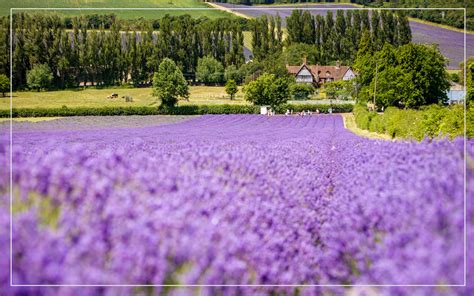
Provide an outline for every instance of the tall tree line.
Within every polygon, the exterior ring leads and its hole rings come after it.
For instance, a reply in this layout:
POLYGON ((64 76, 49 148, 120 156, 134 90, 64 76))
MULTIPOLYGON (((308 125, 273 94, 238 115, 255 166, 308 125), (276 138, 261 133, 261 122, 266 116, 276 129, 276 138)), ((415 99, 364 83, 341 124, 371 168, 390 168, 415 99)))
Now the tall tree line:
MULTIPOLYGON (((13 80, 15 88, 23 88, 26 84, 26 73, 36 65, 47 64, 53 75, 53 87, 58 88, 76 87, 81 84, 102 86, 115 85, 125 82, 131 82, 136 86, 146 85, 150 84, 155 70, 164 58, 169 58, 175 61, 188 79, 194 79, 198 58, 205 56, 211 56, 219 61, 225 66, 234 65, 239 68, 244 62, 242 25, 234 19, 196 20, 187 15, 176 17, 166 16, 159 20, 159 30, 155 31, 150 23, 141 30, 130 31, 121 29, 120 22, 113 20, 106 25, 101 25, 96 29, 90 29, 89 19, 84 17, 71 18, 71 29, 67 29, 66 19, 56 15, 32 14, 15 14, 13 21, 13 80)), ((0 72, 9 74, 8 54, 9 50, 9 18, 3 18, 0 24, 0 72)))
MULTIPOLYGON (((438 7, 443 8, 463 7, 467 9, 467 29, 474 30, 474 1, 468 0, 350 0, 349 2, 363 5, 369 7, 377 7, 420 8, 434 8, 438 7)), ((464 26, 464 22, 463 11, 445 10, 413 10, 407 10, 409 16, 437 23, 448 25, 462 29, 464 26)), ((248 5, 259 4, 273 4, 282 3, 286 4, 297 3, 346 3, 346 1, 336 0, 217 0, 217 2, 248 5)))
POLYGON ((377 50, 381 49, 386 42, 395 46, 400 46, 411 42, 411 31, 407 17, 402 13, 394 13, 387 11, 373 11, 370 15, 368 11, 349 11, 337 10, 335 17, 332 11, 328 11, 325 17, 318 15, 314 16, 308 11, 294 10, 291 15, 286 19, 287 23, 288 36, 287 40, 287 44, 300 43, 315 45, 319 53, 319 59, 320 63, 329 63, 336 60, 340 60, 348 63, 352 62, 355 58, 363 32, 368 32, 377 50))
POLYGON ((268 56, 281 51, 283 46, 283 39, 282 22, 281 18, 278 13, 276 16, 270 16, 264 15, 252 21, 250 26, 252 34, 252 51, 254 56, 257 60, 261 60, 268 56))
MULTIPOLYGON (((474 30, 474 1, 464 0, 387 0, 351 0, 351 2, 373 7, 423 8, 448 8, 462 7, 466 8, 467 14, 467 29, 474 30)), ((411 9, 407 10, 408 16, 459 28, 464 28, 464 12, 459 10, 422 10, 411 9)))

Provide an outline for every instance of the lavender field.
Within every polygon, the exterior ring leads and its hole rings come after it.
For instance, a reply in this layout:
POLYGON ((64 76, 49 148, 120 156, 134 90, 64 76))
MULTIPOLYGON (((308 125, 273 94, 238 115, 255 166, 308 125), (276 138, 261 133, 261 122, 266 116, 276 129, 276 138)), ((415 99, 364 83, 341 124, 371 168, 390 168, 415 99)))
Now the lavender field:
MULTIPOLYGON (((344 128, 342 119, 338 114, 298 117, 247 115, 208 115, 170 124, 129 128, 57 129, 58 123, 44 122, 40 128, 17 128, 13 135, 13 283, 19 284, 390 284, 464 284, 463 257, 463 141, 393 142, 360 138, 344 128)), ((157 295, 162 292, 171 295, 189 295, 190 291, 174 288, 55 288, 25 287, 7 288, 9 265, 8 256, 0 256, 0 279, 6 294, 65 295, 157 295)), ((256 288, 217 287, 203 293, 227 295, 268 295, 274 290, 290 296, 296 289, 304 295, 354 293, 354 288, 334 287, 324 291, 321 287, 256 288)), ((387 295, 472 295, 473 289, 451 287, 428 287, 409 290, 401 287, 369 289, 387 295)), ((1 204, 0 227, 6 233, 9 223, 8 173, 3 169, 0 181, 1 204)), ((9 152, 7 135, 3 132, 0 144, 0 157, 5 160, 9 152)), ((469 240, 474 241, 473 223, 474 210, 469 207, 469 240)), ((9 244, 7 237, 1 235, 0 248, 7 255, 9 244)), ((474 195, 473 182, 468 184, 468 194, 474 195)), ((474 174, 470 166, 467 177, 472 181, 474 174)), ((474 150, 470 142, 470 155, 474 157, 474 150)))
MULTIPOLYGON (((445 56, 449 59, 449 69, 455 69, 459 68, 459 63, 464 60, 464 33, 447 29, 422 23, 410 21, 410 25, 412 32, 414 43, 425 44, 438 44, 441 52, 445 56)), ((243 5, 230 4, 226 3, 219 3, 219 5, 245 15, 252 17, 257 17, 263 14, 274 15, 279 14, 282 18, 284 24, 284 19, 291 15, 292 9, 307 9, 314 15, 320 15, 325 16, 328 11, 331 11, 335 14, 338 8, 354 8, 351 4, 323 5, 310 4, 303 6, 293 6, 289 5, 251 7, 243 5), (313 10, 310 8, 319 8, 313 10)), ((467 48, 467 57, 474 56, 474 34, 467 34, 466 38, 467 48)))

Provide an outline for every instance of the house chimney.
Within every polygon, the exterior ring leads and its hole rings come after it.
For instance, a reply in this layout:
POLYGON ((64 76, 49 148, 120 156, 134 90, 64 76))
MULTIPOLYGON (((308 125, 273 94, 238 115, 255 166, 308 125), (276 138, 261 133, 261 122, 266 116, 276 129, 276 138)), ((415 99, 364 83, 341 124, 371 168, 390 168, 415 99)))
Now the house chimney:
POLYGON ((339 69, 340 67, 340 62, 338 59, 336 62, 336 69, 339 69))
POLYGON ((305 55, 303 58, 303 65, 306 65, 307 63, 307 59, 305 55))

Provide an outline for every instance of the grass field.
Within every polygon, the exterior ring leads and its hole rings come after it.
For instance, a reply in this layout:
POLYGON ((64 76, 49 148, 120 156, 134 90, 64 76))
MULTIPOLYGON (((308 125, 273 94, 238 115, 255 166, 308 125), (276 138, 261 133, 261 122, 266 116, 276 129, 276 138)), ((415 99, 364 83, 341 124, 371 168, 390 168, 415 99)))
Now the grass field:
MULTIPOLYGON (((171 8, 212 8, 205 3, 198 0, 138 0, 134 1, 120 0, 109 1, 107 0, 44 0, 40 1, 32 0, 24 0, 20 1, 10 0, 2 0, 0 3, 0 15, 8 15, 10 12, 10 8, 34 8, 38 7, 53 8, 171 8)), ((105 10, 55 11, 65 15, 80 15, 98 13, 102 14, 107 13, 113 13, 120 17, 125 19, 148 18, 159 18, 167 14, 174 15, 185 14, 189 14, 195 17, 207 16, 211 18, 226 17, 232 17, 233 15, 218 9, 202 10, 137 10, 131 11, 105 10)))
POLYGON ((249 48, 247 49, 252 50, 252 32, 250 31, 243 31, 244 43, 244 47, 249 48))
MULTIPOLYGON (((157 106, 157 99, 153 97, 151 88, 116 88, 112 89, 107 89, 66 90, 59 91, 41 92, 17 92, 13 94, 13 108, 34 108, 39 107, 50 108, 66 106, 70 108, 78 107, 131 106, 157 106), (133 96, 133 102, 126 102, 120 96, 133 96), (113 92, 119 95, 119 99, 106 99, 113 92)), ((190 102, 180 101, 178 105, 209 104, 250 104, 244 100, 241 90, 238 92, 234 100, 230 100, 223 87, 192 86, 190 89, 190 102)), ((10 109, 10 97, 0 98, 0 109, 10 109)))
MULTIPOLYGON (((42 92, 30 91, 15 92, 13 95, 13 108, 60 108, 64 106, 69 108, 82 107, 111 107, 134 106, 158 106, 157 98, 152 96, 152 88, 106 88, 104 89, 66 90, 42 92), (112 93, 117 93, 120 97, 116 99, 106 99, 112 93), (121 96, 131 96, 134 102, 126 102, 121 96)), ((249 105, 250 103, 245 100, 241 86, 233 101, 225 92, 225 87, 219 86, 190 86, 190 101, 180 100, 178 105, 217 105, 224 104, 249 105)), ((322 90, 320 94, 315 94, 311 100, 301 101, 289 101, 289 103, 296 104, 335 104, 348 103, 348 101, 335 100, 329 101, 322 90)), ((8 110, 10 107, 10 98, 8 97, 0 97, 0 110, 8 110)))

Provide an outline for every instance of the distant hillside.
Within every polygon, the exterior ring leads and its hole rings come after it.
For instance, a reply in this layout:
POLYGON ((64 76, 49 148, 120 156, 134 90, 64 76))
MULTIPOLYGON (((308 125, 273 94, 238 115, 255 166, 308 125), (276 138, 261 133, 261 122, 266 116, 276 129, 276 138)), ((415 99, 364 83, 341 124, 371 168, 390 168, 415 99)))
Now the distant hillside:
MULTIPOLYGON (((130 8, 175 8, 179 7, 192 8, 211 8, 207 4, 202 1, 196 0, 142 0, 138 1, 122 0, 115 0, 111 1, 105 0, 90 1, 86 0, 44 0, 40 1, 34 0, 23 0, 19 1, 11 0, 2 0, 0 3, 0 16, 7 15, 10 13, 10 8, 40 7, 61 8, 109 8, 113 7, 130 8)), ((68 15, 82 15, 96 13, 104 14, 113 13, 119 17, 125 19, 134 19, 139 18, 154 19, 159 18, 167 14, 174 15, 185 14, 189 14, 194 17, 206 16, 210 18, 226 17, 230 17, 231 14, 218 10, 191 10, 156 10, 112 11, 106 10, 60 11, 61 14, 68 15)))
MULTIPOLYGON (((467 8, 467 28, 470 30, 474 30, 474 1, 458 0, 215 0, 215 2, 246 5, 273 4, 285 4, 289 5, 293 4, 316 3, 330 3, 335 4, 352 3, 372 7, 399 7, 412 8, 416 7, 423 8, 434 8, 438 7, 443 8, 467 8)), ((409 16, 429 21, 462 29, 464 26, 464 16, 462 11, 418 11, 414 10, 409 12, 409 16)))

